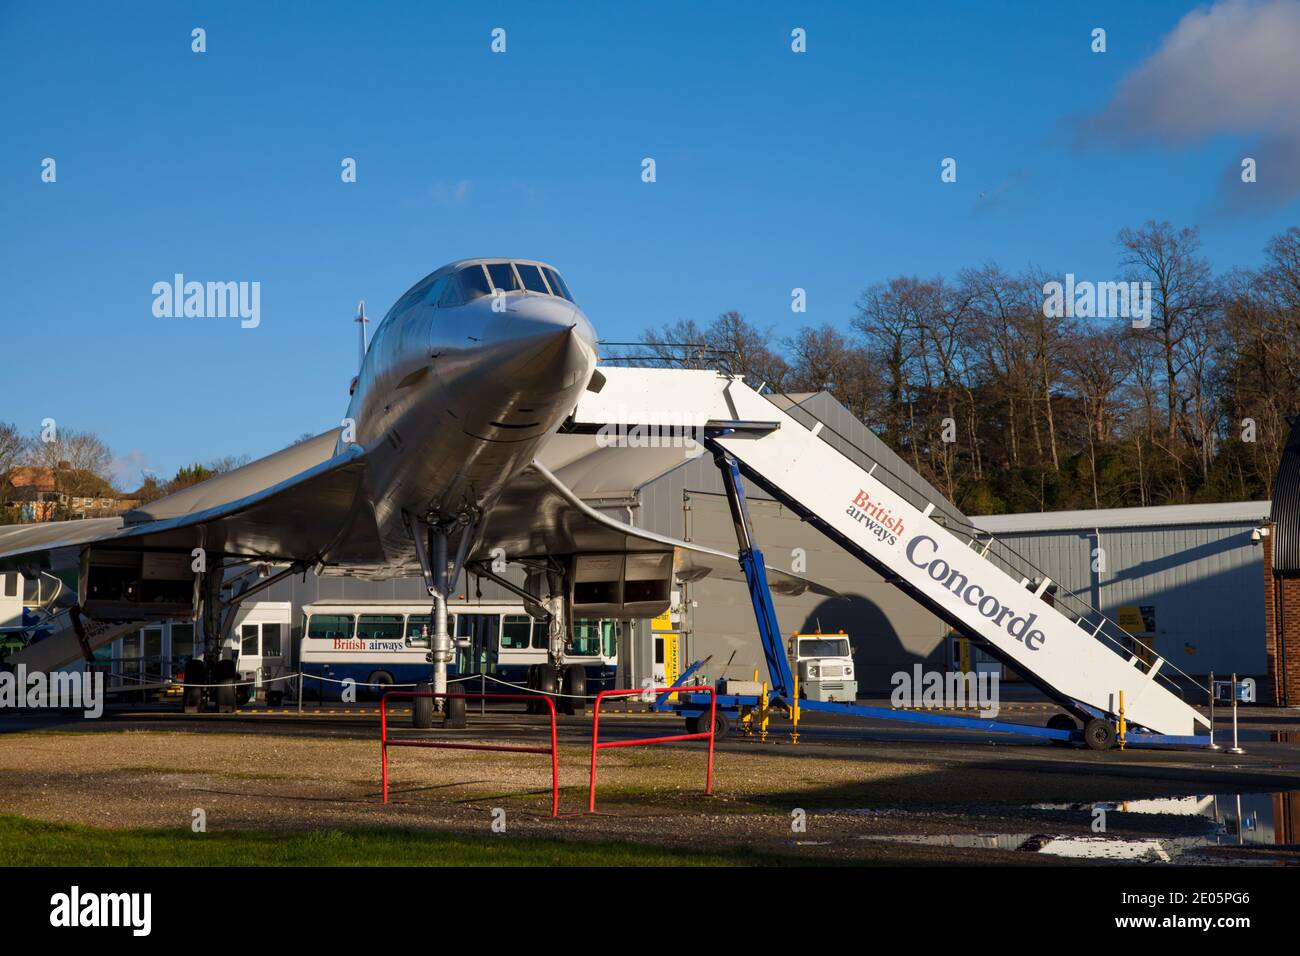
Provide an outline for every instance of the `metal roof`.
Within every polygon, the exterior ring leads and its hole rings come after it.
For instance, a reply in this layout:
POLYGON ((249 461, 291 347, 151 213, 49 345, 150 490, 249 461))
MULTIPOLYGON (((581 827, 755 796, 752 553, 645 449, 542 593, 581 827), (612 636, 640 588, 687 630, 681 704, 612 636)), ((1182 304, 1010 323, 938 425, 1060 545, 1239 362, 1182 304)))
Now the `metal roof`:
POLYGON ((1270 501, 1254 501, 1048 512, 970 517, 971 523, 981 530, 994 534, 1136 527, 1157 527, 1185 525, 1266 523, 1269 519, 1271 505, 1270 501))

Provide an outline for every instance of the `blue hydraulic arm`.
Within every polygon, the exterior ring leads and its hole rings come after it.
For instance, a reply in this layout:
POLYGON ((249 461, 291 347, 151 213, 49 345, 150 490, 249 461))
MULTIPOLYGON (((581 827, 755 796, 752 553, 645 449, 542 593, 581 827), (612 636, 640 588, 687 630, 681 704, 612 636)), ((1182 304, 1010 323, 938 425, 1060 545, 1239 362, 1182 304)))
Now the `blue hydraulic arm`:
POLYGON ((730 455, 719 449, 714 456, 725 487, 737 538, 740 566, 745 576, 772 685, 772 691, 777 697, 788 698, 792 696, 793 681, 767 579, 764 556, 756 544, 745 495, 743 481, 738 462, 730 455))

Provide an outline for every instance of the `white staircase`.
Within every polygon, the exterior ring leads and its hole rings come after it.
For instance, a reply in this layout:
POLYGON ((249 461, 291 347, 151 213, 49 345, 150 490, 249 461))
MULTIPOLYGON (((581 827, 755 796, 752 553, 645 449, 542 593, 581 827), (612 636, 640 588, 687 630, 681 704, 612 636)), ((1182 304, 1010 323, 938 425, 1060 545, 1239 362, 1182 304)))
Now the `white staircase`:
POLYGON ((962 629, 984 639, 1019 670, 1055 695, 1116 716, 1123 692, 1125 719, 1158 735, 1193 736, 1208 730, 1210 722, 1157 677, 1164 662, 1158 658, 1150 665, 1105 636, 1085 620, 1079 623, 1042 598, 1050 582, 1044 578, 1032 590, 1028 579, 1007 574, 976 542, 958 536, 929 517, 934 505, 918 508, 859 466, 818 436, 821 426, 806 427, 739 380, 711 371, 602 368, 607 380, 599 393, 586 393, 575 413, 575 423, 586 425, 680 422, 693 424, 743 422, 748 425, 717 441, 751 477, 806 516, 816 518, 824 530, 861 560, 889 572, 904 589, 962 629))
MULTIPOLYGON (((6 656, 5 665, 25 664, 29 672, 50 672, 84 658, 82 646, 72 622, 71 614, 66 610, 52 617, 44 626, 52 632, 48 636, 6 656)), ((111 622, 99 621, 82 618, 88 647, 91 651, 141 627, 144 621, 111 622)))

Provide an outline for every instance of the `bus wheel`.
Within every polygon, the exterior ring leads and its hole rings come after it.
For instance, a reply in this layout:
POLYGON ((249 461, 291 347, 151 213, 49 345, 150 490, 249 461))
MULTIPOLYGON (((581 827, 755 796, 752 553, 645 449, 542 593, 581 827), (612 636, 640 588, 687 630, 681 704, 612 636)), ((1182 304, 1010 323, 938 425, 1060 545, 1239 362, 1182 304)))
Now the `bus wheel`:
MULTIPOLYGON (((417 697, 412 700, 412 710, 413 726, 417 729, 430 729, 433 725, 434 699, 429 697, 417 697)), ((415 688, 417 693, 429 693, 432 689, 432 684, 427 681, 418 682, 415 688)))
POLYGON ((585 699, 587 695, 586 669, 580 664, 569 664, 566 668, 564 674, 564 688, 563 709, 565 714, 572 715, 579 712, 585 705, 585 699))
POLYGON ((373 698, 377 700, 382 698, 384 694, 394 683, 392 675, 385 671, 377 671, 369 676, 367 693, 373 695, 373 698))
POLYGON ((183 705, 184 713, 195 714, 201 712, 204 698, 204 689, 201 685, 207 683, 207 674, 206 667, 203 661, 199 659, 192 659, 185 665, 185 685, 183 691, 183 705))
POLYGON ((449 729, 460 729, 465 728, 467 723, 466 714, 466 699, 462 696, 450 696, 445 699, 445 712, 443 727, 449 729))

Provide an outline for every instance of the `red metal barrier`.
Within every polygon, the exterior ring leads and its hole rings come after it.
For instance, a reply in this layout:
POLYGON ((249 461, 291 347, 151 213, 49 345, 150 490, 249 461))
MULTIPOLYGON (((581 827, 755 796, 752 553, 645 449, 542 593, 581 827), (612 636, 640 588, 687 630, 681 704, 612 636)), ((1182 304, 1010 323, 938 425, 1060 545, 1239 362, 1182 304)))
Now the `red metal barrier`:
POLYGON ((688 686, 684 687, 661 687, 623 690, 608 690, 599 692, 596 696, 593 711, 593 723, 588 812, 595 812, 595 793, 597 769, 597 754, 600 749, 703 739, 709 740, 706 785, 706 794, 712 794, 714 746, 714 729, 716 717, 716 692, 712 686, 688 686), (600 707, 604 698, 632 696, 648 693, 658 694, 670 691, 706 692, 710 695, 711 701, 709 712, 709 729, 707 733, 687 734, 603 742, 599 742, 599 729, 600 707))
POLYGON ((431 748, 526 753, 549 753, 551 757, 552 783, 552 817, 558 817, 558 754, 555 704, 551 698, 541 694, 476 694, 420 692, 412 691, 393 691, 385 694, 381 699, 380 711, 381 721, 381 766, 384 803, 388 803, 388 748, 405 746, 431 748), (386 706, 389 698, 462 698, 469 700, 543 701, 548 705, 550 716, 550 747, 532 747, 505 745, 471 744, 423 740, 388 740, 386 706))

